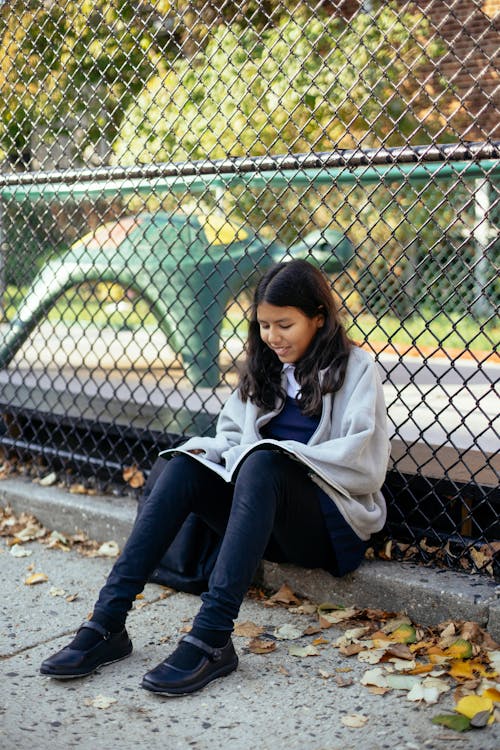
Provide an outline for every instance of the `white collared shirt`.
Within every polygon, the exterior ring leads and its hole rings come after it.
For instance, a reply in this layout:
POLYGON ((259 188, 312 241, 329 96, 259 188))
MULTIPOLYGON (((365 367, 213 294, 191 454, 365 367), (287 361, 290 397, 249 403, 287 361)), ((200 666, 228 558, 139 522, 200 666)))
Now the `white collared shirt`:
POLYGON ((295 365, 291 363, 285 363, 283 367, 283 371, 285 372, 287 380, 287 386, 286 390, 289 397, 296 399, 300 391, 300 386, 297 381, 295 377, 295 365))

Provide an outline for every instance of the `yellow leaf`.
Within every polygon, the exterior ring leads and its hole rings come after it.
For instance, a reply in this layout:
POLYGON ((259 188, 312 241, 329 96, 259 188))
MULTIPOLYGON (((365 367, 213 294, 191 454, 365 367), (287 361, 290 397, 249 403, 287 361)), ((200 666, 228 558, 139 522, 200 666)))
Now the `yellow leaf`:
POLYGON ((450 667, 449 674, 456 679, 472 679, 477 674, 484 677, 491 677, 495 676, 495 673, 488 672, 486 668, 482 663, 475 660, 454 660, 450 662, 450 667))
POLYGON ((391 633, 391 639, 395 640, 399 643, 403 643, 407 644, 416 642, 416 633, 415 629, 412 625, 404 623, 402 624, 391 633))
POLYGON ((33 585, 49 581, 48 580, 48 576, 43 573, 34 573, 24 580, 25 585, 33 585))
POLYGON ((460 638, 455 641, 447 648, 445 650, 445 655, 453 659, 467 659, 472 657, 473 653, 472 646, 470 642, 464 639, 460 638))
POLYGON ((492 687, 487 689, 483 692, 482 697, 488 698, 494 702, 500 702, 500 690, 492 687))
POLYGON ((474 695, 467 695, 460 699, 455 707, 455 711, 463 715, 472 720, 476 715, 485 711, 488 712, 492 712, 493 708, 493 702, 490 698, 474 695))
POLYGON ((408 674, 412 674, 416 675, 425 673, 430 672, 435 669, 435 665, 430 663, 418 663, 415 667, 408 671, 408 674))

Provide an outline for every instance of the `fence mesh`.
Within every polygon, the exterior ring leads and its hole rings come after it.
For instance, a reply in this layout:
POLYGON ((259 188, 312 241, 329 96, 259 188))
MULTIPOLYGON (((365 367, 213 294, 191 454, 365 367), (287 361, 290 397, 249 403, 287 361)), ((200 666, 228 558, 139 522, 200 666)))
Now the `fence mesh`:
POLYGON ((498 573, 499 532, 498 457, 498 235, 500 164, 500 102, 498 94, 498 0, 386 2, 356 0, 212 2, 179 0, 66 2, 9 0, 0 4, 0 386, 2 477, 20 466, 41 477, 54 468, 61 477, 77 472, 89 489, 137 468, 147 473, 160 447, 174 445, 189 434, 212 431, 217 412, 236 380, 244 357, 245 315, 256 272, 282 257, 309 257, 327 272, 352 337, 376 356, 384 381, 393 445, 385 492, 389 506, 388 527, 375 545, 378 555, 431 561, 492 574, 498 573))

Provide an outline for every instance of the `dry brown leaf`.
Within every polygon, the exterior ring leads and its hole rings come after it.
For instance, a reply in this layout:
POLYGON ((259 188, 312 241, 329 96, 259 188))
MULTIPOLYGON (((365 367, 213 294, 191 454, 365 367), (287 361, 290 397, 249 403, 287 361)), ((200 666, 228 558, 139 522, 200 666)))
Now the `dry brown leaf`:
POLYGON ((383 695, 390 691, 390 688, 386 687, 379 687, 371 685, 369 687, 368 685, 368 690, 371 694, 378 695, 383 695))
POLYGON ((394 643, 389 646, 386 650, 385 654, 382 661, 386 661, 391 658, 395 658, 400 659, 411 661, 414 659, 414 654, 406 644, 400 643, 394 643))
POLYGON ((319 616, 319 623, 321 628, 328 628, 335 624, 339 623, 357 616, 358 610, 354 608, 347 608, 345 609, 339 609, 335 611, 327 612, 322 612, 319 616))
POLYGON ((242 622, 236 622, 233 632, 235 636, 250 638, 256 638, 264 632, 264 628, 250 621, 246 621, 242 622))
POLYGON ((277 647, 276 641, 269 639, 257 638, 252 639, 248 645, 249 651, 254 654, 267 654, 273 652, 277 647))
POLYGON ((341 688, 351 686, 354 682, 355 681, 351 678, 344 678, 340 675, 336 675, 335 678, 335 682, 337 686, 341 688))
POLYGON ((289 606, 290 605, 299 605, 301 601, 293 592, 289 585, 285 582, 276 593, 269 598, 269 602, 277 603, 289 606))
POLYGON ((145 485, 145 479, 144 475, 140 470, 137 465, 133 465, 124 469, 122 474, 124 481, 128 483, 130 487, 135 488, 139 488, 145 485))
POLYGON ((305 629, 303 634, 306 636, 315 635, 321 632, 321 628, 317 625, 310 625, 305 629))
POLYGON ((87 489, 84 484, 79 483, 75 483, 70 485, 69 490, 70 494, 79 494, 84 495, 89 494, 87 489))
POLYGON ((349 643, 351 644, 346 644, 339 647, 339 652, 343 655, 348 656, 352 656, 358 654, 366 649, 366 646, 360 643, 349 643))

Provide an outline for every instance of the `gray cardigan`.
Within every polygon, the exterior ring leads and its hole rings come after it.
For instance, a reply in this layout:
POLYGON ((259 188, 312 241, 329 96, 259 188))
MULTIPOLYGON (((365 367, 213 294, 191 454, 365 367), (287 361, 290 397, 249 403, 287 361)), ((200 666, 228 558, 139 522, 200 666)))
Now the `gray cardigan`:
MULTIPOLYGON (((287 451, 307 466, 311 477, 328 495, 360 538, 365 539, 383 527, 386 517, 385 499, 380 491, 386 474, 390 450, 385 403, 381 381, 373 356, 358 347, 353 347, 350 353, 344 384, 338 392, 324 395, 319 425, 307 444, 291 440, 279 440, 279 447, 287 451)), ((180 448, 163 452, 166 458, 175 453, 203 450, 203 455, 194 456, 230 481, 245 455, 257 447, 277 445, 277 441, 263 439, 259 430, 279 412, 283 404, 279 403, 273 412, 264 412, 249 400, 242 402, 238 391, 234 391, 225 403, 219 415, 215 437, 192 437, 180 448)), ((286 388, 286 377, 283 372, 283 384, 286 388)))

